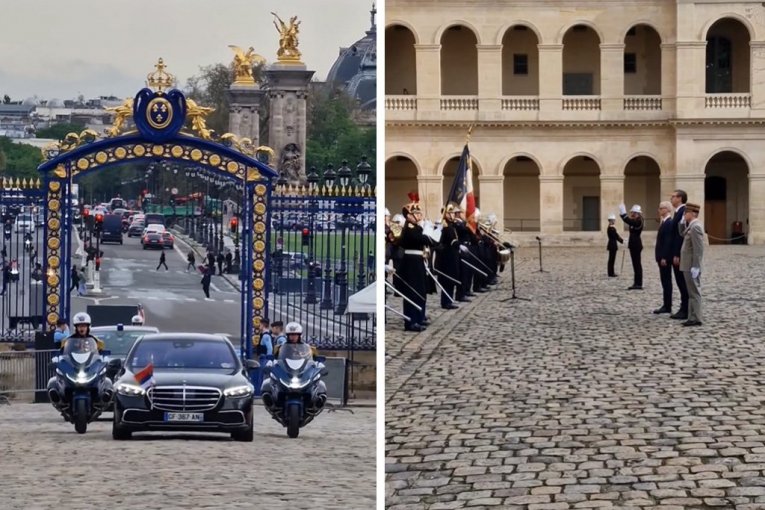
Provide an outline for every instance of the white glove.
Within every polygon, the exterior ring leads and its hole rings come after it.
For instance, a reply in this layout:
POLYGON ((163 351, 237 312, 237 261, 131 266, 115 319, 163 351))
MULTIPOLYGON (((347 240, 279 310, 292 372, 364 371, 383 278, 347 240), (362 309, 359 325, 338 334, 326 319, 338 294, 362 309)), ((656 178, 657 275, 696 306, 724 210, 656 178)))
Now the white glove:
POLYGON ((462 253, 468 253, 469 251, 468 247, 464 245, 460 245, 459 250, 462 253))
POLYGON ((700 275, 700 268, 694 267, 692 267, 690 272, 693 279, 698 279, 700 275))
POLYGON ((620 216, 621 215, 625 215, 626 213, 626 208, 624 204, 620 204, 619 207, 620 216))

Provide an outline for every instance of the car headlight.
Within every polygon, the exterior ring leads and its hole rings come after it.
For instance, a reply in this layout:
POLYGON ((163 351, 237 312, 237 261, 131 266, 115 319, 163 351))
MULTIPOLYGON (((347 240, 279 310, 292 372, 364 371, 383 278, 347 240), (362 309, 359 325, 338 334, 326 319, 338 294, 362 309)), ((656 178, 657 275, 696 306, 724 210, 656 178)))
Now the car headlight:
POLYGON ((245 385, 237 386, 225 389, 223 393, 227 397, 243 397, 251 395, 254 391, 254 387, 250 384, 245 385))
POLYGON ((141 387, 137 385, 128 383, 119 383, 117 386, 117 392, 122 395, 130 396, 134 396, 141 395, 145 394, 145 390, 141 387))

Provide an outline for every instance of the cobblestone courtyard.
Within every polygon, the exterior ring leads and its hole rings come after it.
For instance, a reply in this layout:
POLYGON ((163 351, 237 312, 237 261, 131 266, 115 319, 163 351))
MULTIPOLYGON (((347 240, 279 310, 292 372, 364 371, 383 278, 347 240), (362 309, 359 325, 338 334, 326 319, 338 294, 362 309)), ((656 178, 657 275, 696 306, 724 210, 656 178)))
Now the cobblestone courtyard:
MULTIPOLYGON (((626 291, 633 278, 628 254, 621 277, 607 278, 605 248, 548 249, 543 256, 546 273, 540 273, 535 247, 520 249, 516 262, 518 295, 532 301, 511 301, 509 267, 497 291, 481 295, 467 306, 442 314, 432 294, 429 300, 433 325, 417 336, 403 332, 401 321, 389 314, 386 335, 386 506, 392 509, 506 508, 560 510, 572 508, 765 508, 765 330, 764 309, 765 247, 713 246, 707 250, 703 274, 704 326, 684 329, 679 322, 650 312, 661 305, 661 290, 652 247, 644 249, 645 291, 626 291)), ((676 288, 674 310, 680 305, 676 288)))
POLYGON ((223 509, 328 509, 375 508, 375 408, 353 408, 353 414, 346 411, 325 412, 301 432, 298 439, 288 439, 284 428, 269 418, 261 406, 257 406, 255 417, 256 437, 253 443, 238 443, 221 434, 155 433, 136 435, 132 441, 112 441, 110 421, 99 421, 90 425, 86 435, 78 435, 71 424, 65 423, 49 404, 0 404, 0 491, 3 510, 92 509, 183 509, 196 508, 223 509))

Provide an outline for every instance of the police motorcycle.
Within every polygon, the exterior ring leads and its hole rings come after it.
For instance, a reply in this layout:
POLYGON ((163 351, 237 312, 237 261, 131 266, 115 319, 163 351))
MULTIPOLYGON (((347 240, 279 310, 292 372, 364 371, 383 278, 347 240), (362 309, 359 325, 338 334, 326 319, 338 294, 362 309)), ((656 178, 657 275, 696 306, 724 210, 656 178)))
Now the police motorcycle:
POLYGON ((77 432, 83 435, 86 431, 88 423, 92 422, 107 408, 113 397, 112 383, 106 375, 113 363, 107 363, 99 352, 96 341, 91 337, 69 337, 60 356, 54 359, 51 364, 55 369, 56 375, 49 380, 47 390, 51 403, 63 416, 66 421, 73 423, 77 432))
POLYGON ((29 253, 31 253, 33 247, 32 242, 32 237, 31 233, 25 233, 24 236, 24 250, 29 253))
POLYGON ((5 240, 9 240, 11 239, 12 231, 12 224, 8 221, 6 221, 3 226, 4 236, 5 240))
POLYGON ((262 398, 266 408, 273 418, 287 428, 288 438, 298 438, 299 429, 309 423, 322 412, 327 397, 321 377, 328 374, 324 364, 326 358, 318 357, 314 362, 310 346, 302 343, 286 343, 280 346, 277 358, 269 360, 265 366, 264 374, 270 378, 264 382, 262 398))

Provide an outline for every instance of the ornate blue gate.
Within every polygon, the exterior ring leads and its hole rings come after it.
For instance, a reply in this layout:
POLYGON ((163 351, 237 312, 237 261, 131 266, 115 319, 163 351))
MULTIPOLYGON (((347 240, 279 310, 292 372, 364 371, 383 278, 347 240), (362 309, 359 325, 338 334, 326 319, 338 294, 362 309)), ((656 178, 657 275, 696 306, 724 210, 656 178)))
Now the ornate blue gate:
POLYGON ((148 76, 147 86, 115 110, 116 116, 114 124, 103 140, 92 130, 68 134, 65 139, 44 151, 47 160, 38 169, 43 178, 45 195, 45 239, 43 259, 45 320, 48 329, 53 329, 59 318, 70 319, 70 296, 67 290, 70 286, 72 214, 71 193, 72 185, 78 178, 125 162, 170 160, 198 166, 243 187, 242 220, 243 251, 241 269, 242 292, 241 315, 242 343, 249 359, 252 355, 253 339, 257 337, 260 318, 267 315, 269 223, 268 219, 271 194, 271 179, 277 175, 276 171, 254 157, 264 148, 251 148, 231 134, 225 134, 216 141, 205 123, 205 116, 213 109, 201 107, 172 87, 175 79, 166 72, 164 64, 160 58, 155 72, 148 76), (136 130, 121 134, 131 116, 136 130))

